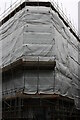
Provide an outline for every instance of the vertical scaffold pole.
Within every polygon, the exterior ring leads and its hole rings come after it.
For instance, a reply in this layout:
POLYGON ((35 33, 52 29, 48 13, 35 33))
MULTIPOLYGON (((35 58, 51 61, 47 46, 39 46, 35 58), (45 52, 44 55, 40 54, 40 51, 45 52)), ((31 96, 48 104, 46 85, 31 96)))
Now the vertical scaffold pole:
POLYGON ((39 58, 38 56, 38 61, 37 72, 37 94, 39 91, 39 58))

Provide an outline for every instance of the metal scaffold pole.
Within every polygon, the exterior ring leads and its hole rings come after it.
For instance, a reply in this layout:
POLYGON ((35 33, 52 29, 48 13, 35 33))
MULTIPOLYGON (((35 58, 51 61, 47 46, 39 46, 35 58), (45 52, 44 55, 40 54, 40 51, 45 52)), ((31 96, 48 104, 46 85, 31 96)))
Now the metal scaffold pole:
POLYGON ((37 71, 37 95, 39 91, 39 58, 38 56, 38 60, 37 71))

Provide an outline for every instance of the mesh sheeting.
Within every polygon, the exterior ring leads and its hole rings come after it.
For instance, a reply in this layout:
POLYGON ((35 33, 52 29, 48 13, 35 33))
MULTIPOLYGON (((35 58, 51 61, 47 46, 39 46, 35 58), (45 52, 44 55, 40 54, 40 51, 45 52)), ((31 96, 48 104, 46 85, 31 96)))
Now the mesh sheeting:
MULTIPOLYGON (((39 77, 41 88, 40 86, 39 92, 46 93, 51 93, 53 92, 53 88, 52 84, 54 80, 54 76, 55 76, 55 87, 54 92, 57 93, 70 97, 75 99, 75 103, 78 109, 80 107, 78 103, 79 103, 79 94, 78 94, 80 90, 80 79, 78 75, 78 68, 80 67, 80 63, 78 61, 78 51, 78 42, 76 38, 74 36, 59 17, 58 14, 48 7, 36 6, 37 7, 31 6, 27 6, 18 12, 11 18, 5 23, 1 26, 0 31, 0 42, 2 42, 2 59, 1 57, 2 62, 0 65, 2 68, 20 59, 20 58, 24 59, 26 56, 26 61, 33 60, 34 60, 39 57, 45 61, 53 61, 55 58, 56 62, 55 75, 53 75, 54 71, 49 71, 41 72, 39 73, 39 77), (46 76, 49 75, 50 77, 46 76)), ((26 88, 25 91, 36 93, 36 85, 37 81, 36 72, 29 72, 25 71, 25 77, 26 81, 25 84, 26 88), (28 82, 27 80, 28 77, 28 82)), ((23 82, 23 75, 17 75, 17 77, 14 81, 15 86, 18 87, 17 85, 21 86, 23 82)), ((11 86, 12 89, 13 85, 13 80, 10 79, 7 84, 7 88, 11 86)))

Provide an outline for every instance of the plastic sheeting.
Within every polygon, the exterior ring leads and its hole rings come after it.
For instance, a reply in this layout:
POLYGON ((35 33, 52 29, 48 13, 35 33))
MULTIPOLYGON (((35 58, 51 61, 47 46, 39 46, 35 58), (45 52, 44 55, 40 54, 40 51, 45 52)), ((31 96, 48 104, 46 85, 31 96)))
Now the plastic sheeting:
MULTIPOLYGON (((78 104, 80 95, 79 97, 78 91, 80 91, 80 89, 78 85, 80 84, 80 79, 78 76, 78 68, 80 64, 78 61, 78 41, 65 25, 56 12, 55 12, 48 7, 36 6, 38 7, 31 6, 27 6, 18 12, 11 18, 5 23, 1 26, 0 31, 1 38, 0 41, 2 41, 2 56, 1 61, 2 59, 1 67, 4 67, 16 61, 21 58, 24 59, 26 56, 26 60, 30 61, 29 56, 31 56, 33 61, 36 57, 41 57, 49 61, 55 59, 56 63, 55 73, 54 75, 54 71, 39 71, 39 76, 37 76, 37 73, 33 71, 24 71, 25 77, 25 92, 30 93, 36 93, 37 89, 37 81, 39 78, 39 93, 46 93, 50 94, 54 92, 66 96, 76 99, 75 100, 76 107, 79 108, 78 104)), ((5 86, 9 89, 13 87, 14 88, 19 86, 22 87, 24 81, 24 77, 21 73, 21 75, 17 75, 14 79, 14 84, 12 79, 11 81, 11 78, 8 82, 4 82, 3 85, 5 90, 5 86)))

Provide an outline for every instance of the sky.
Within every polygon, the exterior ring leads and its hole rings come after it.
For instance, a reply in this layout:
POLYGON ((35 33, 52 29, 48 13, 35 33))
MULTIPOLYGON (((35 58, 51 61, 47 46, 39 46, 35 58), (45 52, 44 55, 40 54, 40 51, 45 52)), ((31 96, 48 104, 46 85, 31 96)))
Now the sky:
MULTIPOLYGON (((80 0, 52 0, 52 1, 55 1, 56 3, 58 3, 59 6, 60 6, 60 7, 71 21, 73 25, 75 26, 76 29, 78 29, 78 3, 80 0)), ((19 2, 19 1, 24 1, 24 0, 0 0, 0 14, 2 14, 3 12, 6 11, 7 8, 9 8, 13 3, 16 2, 16 1, 19 2)), ((39 1, 39 0, 38 0, 39 1)), ((43 0, 44 1, 44 0, 43 0)), ((46 1, 46 0, 45 0, 46 1)), ((1 17, 1 16, 0 17, 1 17)))

